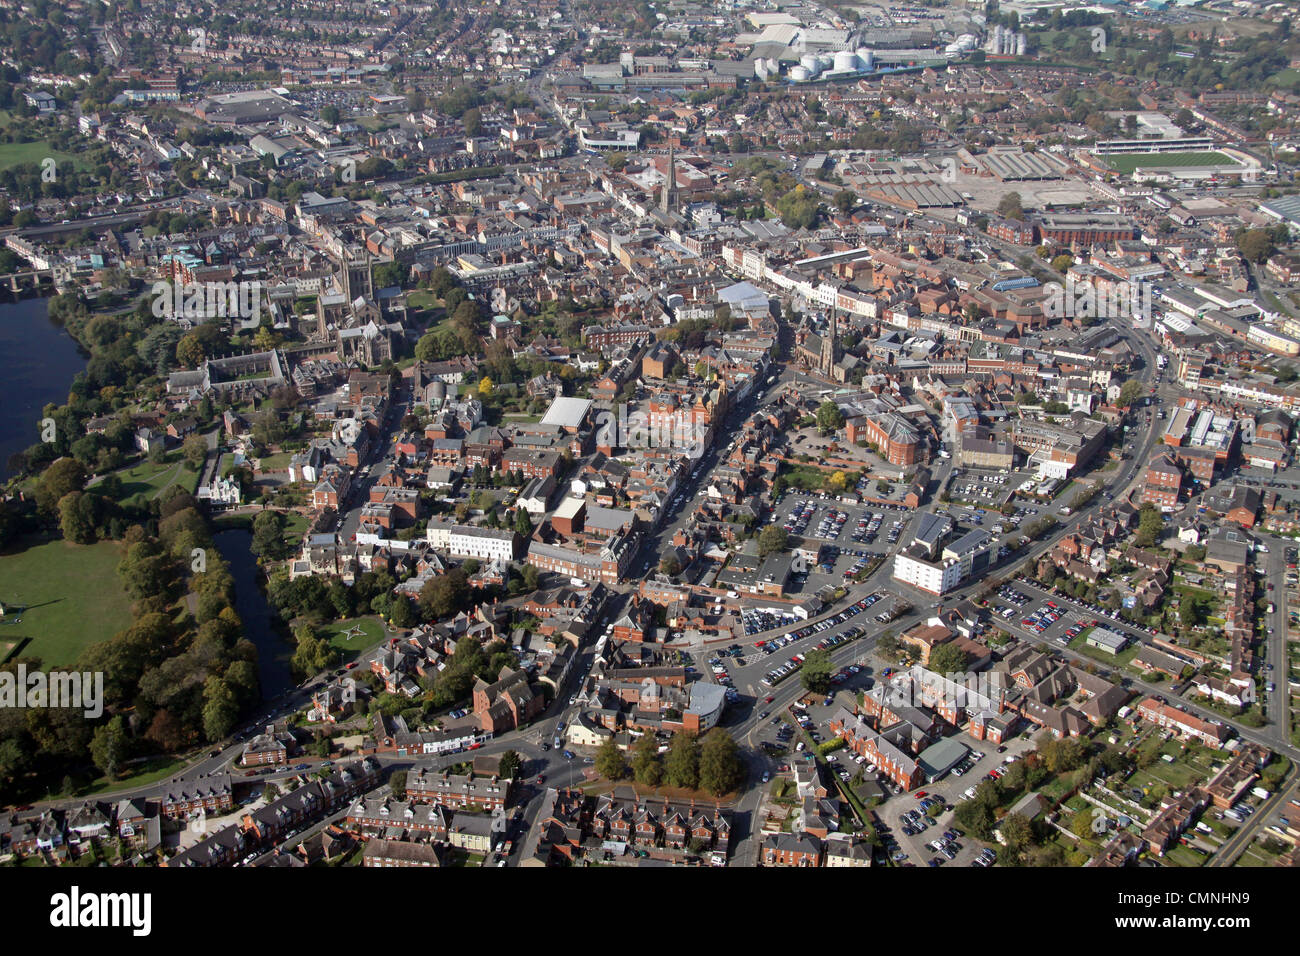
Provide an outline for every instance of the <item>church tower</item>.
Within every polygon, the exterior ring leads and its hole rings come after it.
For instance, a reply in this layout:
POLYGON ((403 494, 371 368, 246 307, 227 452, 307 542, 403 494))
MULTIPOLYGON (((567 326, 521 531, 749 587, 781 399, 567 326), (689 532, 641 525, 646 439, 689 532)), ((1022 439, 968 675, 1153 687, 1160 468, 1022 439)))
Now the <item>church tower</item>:
POLYGON ((670 213, 676 209, 678 201, 678 193, 675 160, 675 146, 669 145, 666 179, 661 195, 661 209, 665 214, 670 213))
POLYGON ((831 308, 829 315, 828 329, 822 340, 820 371, 827 378, 833 377, 833 370, 836 358, 837 330, 837 323, 835 309, 831 308))

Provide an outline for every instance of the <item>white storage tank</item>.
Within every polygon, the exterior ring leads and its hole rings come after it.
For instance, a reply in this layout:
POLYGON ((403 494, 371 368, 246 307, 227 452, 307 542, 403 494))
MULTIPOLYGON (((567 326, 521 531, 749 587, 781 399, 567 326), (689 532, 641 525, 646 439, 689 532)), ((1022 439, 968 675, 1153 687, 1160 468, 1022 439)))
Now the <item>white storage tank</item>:
POLYGON ((838 72, 852 72, 858 70, 858 58, 856 54, 850 51, 842 51, 836 53, 834 57, 834 69, 838 72))
POLYGON ((818 65, 821 71, 828 70, 833 68, 835 64, 834 56, 827 54, 823 54, 818 57, 818 65))
POLYGON ((869 70, 873 69, 873 55, 872 50, 866 47, 860 47, 857 51, 857 57, 863 70, 869 70))
POLYGON ((800 65, 808 72, 810 76, 814 76, 820 72, 820 67, 818 57, 812 54, 805 54, 800 60, 800 65))
POLYGON ((796 65, 790 69, 789 74, 790 79, 794 82, 799 83, 807 82, 812 77, 808 68, 802 65, 796 65))

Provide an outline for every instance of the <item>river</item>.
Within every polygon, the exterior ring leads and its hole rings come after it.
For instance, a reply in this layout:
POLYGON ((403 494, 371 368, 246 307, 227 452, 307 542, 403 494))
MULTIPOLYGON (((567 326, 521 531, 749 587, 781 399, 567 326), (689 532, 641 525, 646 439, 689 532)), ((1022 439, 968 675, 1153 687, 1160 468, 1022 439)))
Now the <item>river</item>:
POLYGON ((242 621, 245 635, 257 647, 259 676, 263 698, 269 699, 295 686, 290 667, 292 648, 275 627, 276 617, 259 585, 262 574, 250 549, 253 534, 244 528, 218 532, 214 537, 214 541, 231 570, 236 590, 236 610, 242 621))
POLYGON ((85 368, 86 358, 64 329, 50 321, 48 314, 49 299, 32 298, 11 302, 0 302, 0 385, 3 389, 3 399, 0 403, 0 481, 12 476, 7 466, 9 457, 39 441, 39 421, 42 409, 49 403, 66 404, 73 377, 85 368))

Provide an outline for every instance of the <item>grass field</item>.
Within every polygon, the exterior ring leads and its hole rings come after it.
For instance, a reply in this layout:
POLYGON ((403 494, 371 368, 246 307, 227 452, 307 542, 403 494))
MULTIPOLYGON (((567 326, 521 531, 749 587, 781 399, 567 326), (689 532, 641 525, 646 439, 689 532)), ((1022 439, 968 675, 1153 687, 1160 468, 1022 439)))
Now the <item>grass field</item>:
POLYGON ((27 607, 17 622, 0 624, 0 641, 30 639, 20 655, 38 657, 46 667, 68 666, 86 645, 108 639, 131 623, 130 602, 115 572, 120 559, 120 548, 116 542, 101 542, 86 547, 58 540, 48 542, 26 539, 0 557, 0 600, 27 607))
POLYGON ((168 453, 162 464, 154 464, 147 459, 132 467, 114 472, 122 481, 122 492, 120 500, 124 502, 136 496, 151 500, 173 484, 178 485, 186 492, 194 493, 199 474, 184 460, 179 450, 168 453))
POLYGON ((1124 174, 1130 174, 1138 167, 1149 169, 1199 167, 1204 166, 1222 166, 1236 169, 1241 167, 1225 154, 1218 152, 1169 152, 1165 153, 1145 153, 1114 155, 1102 157, 1115 171, 1124 174))
POLYGON ((47 140, 26 143, 0 143, 0 170, 26 163, 40 164, 45 158, 53 158, 59 167, 63 167, 66 162, 76 165, 76 157, 70 154, 52 149, 47 140))
POLYGON ((331 646, 339 651, 344 663, 357 657, 359 652, 374 645, 384 637, 383 627, 376 618, 368 617, 335 622, 320 628, 320 635, 328 639, 331 646), (347 633, 354 628, 359 628, 363 633, 348 638, 347 633))

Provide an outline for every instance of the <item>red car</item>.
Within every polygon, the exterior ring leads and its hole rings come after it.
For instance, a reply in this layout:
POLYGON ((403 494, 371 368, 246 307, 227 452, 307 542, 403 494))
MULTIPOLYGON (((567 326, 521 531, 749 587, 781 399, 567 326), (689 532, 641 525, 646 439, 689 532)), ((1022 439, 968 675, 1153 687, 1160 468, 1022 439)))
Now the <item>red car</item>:
POLYGON ((543 785, 545 782, 545 777, 543 774, 539 774, 535 781, 539 785, 543 785))
POLYGON ((774 697, 771 695, 769 695, 764 698, 764 703, 771 703, 774 701, 774 697))
POLYGON ((917 798, 920 799, 925 797, 929 794, 924 790, 919 790, 913 795, 917 798))
POLYGON ((355 661, 346 664, 345 669, 349 670, 353 669, 357 666, 355 661))

